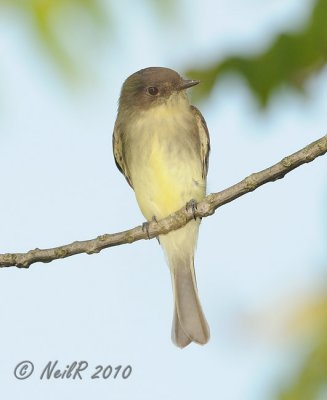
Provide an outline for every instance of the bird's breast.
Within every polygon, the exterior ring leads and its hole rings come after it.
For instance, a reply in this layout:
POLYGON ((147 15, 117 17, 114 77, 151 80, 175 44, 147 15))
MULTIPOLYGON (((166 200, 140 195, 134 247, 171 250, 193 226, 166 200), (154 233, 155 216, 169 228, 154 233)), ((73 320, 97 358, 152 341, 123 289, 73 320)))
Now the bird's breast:
POLYGON ((125 150, 127 166, 130 172, 132 182, 138 203, 145 217, 150 220, 154 214, 158 218, 162 218, 182 207, 185 203, 191 199, 201 200, 205 194, 205 183, 202 177, 202 165, 200 155, 200 141, 195 120, 189 109, 175 110, 169 110, 159 107, 155 110, 144 112, 130 124, 126 133, 125 150))

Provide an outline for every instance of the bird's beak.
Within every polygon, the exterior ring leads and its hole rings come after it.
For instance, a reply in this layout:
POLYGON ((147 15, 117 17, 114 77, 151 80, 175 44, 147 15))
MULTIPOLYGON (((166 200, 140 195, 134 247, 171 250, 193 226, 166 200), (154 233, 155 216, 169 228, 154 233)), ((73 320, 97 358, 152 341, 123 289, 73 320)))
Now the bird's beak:
POLYGON ((200 83, 200 81, 198 80, 188 80, 182 79, 180 84, 179 87, 180 90, 184 90, 191 87, 196 85, 200 83))

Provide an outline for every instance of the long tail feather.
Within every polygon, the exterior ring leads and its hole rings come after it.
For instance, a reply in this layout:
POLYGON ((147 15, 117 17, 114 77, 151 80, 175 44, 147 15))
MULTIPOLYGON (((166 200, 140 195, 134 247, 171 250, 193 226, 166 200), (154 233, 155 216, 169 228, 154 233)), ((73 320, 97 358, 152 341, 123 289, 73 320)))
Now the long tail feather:
POLYGON ((184 347, 186 344, 185 336, 191 341, 201 344, 206 344, 210 338, 209 328, 206 320, 198 297, 194 273, 193 263, 189 265, 188 264, 174 266, 173 271, 173 278, 176 316, 174 319, 173 331, 179 333, 179 334, 175 336, 176 341, 175 344, 180 347, 184 347))
POLYGON ((160 237, 160 242, 165 252, 170 269, 172 281, 174 297, 174 316, 172 330, 172 340, 177 346, 182 348, 193 342, 200 344, 204 344, 208 342, 210 335, 209 328, 200 303, 197 290, 193 259, 194 259, 194 251, 196 244, 199 223, 198 219, 197 221, 192 221, 182 228, 160 237))

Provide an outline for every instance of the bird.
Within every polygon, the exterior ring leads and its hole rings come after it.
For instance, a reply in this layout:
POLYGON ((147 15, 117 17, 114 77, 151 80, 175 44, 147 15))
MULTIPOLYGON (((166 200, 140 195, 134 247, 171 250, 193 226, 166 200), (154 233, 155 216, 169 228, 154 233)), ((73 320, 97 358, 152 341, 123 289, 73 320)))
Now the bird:
MULTIPOLYGON (((159 220, 185 206, 194 208, 205 197, 210 147, 210 140, 207 125, 200 111, 190 103, 186 90, 200 83, 198 80, 184 79, 173 69, 162 67, 148 67, 135 72, 124 81, 121 90, 118 105, 118 110, 113 133, 113 152, 116 165, 134 191, 140 209, 147 221, 159 220)), ((174 302, 174 313, 171 334, 171 339, 176 346, 183 348, 192 342, 203 345, 209 341, 210 330, 199 300, 194 265, 194 255, 200 222, 200 218, 194 218, 181 228, 159 236, 158 240, 164 252, 170 270, 174 302)))

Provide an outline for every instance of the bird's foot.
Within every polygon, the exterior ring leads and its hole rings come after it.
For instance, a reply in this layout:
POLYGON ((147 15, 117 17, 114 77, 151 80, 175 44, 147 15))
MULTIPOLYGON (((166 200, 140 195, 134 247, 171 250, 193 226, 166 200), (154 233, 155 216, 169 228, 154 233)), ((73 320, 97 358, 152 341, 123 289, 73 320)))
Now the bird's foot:
POLYGON ((185 207, 187 212, 191 209, 194 220, 196 220, 197 201, 194 199, 192 199, 188 202, 187 202, 185 207))
POLYGON ((145 232, 146 232, 148 239, 150 239, 149 228, 150 223, 151 222, 153 221, 157 223, 158 222, 156 217, 154 216, 153 216, 151 221, 149 222, 149 221, 144 222, 142 225, 142 231, 145 232))
MULTIPOLYGON (((155 215, 152 217, 152 221, 158 223, 158 221, 155 215)), ((156 238, 160 246, 160 240, 158 236, 157 238, 156 238)))
POLYGON ((148 239, 150 239, 149 230, 149 223, 148 221, 143 223, 142 224, 142 231, 145 232, 146 232, 148 239))

